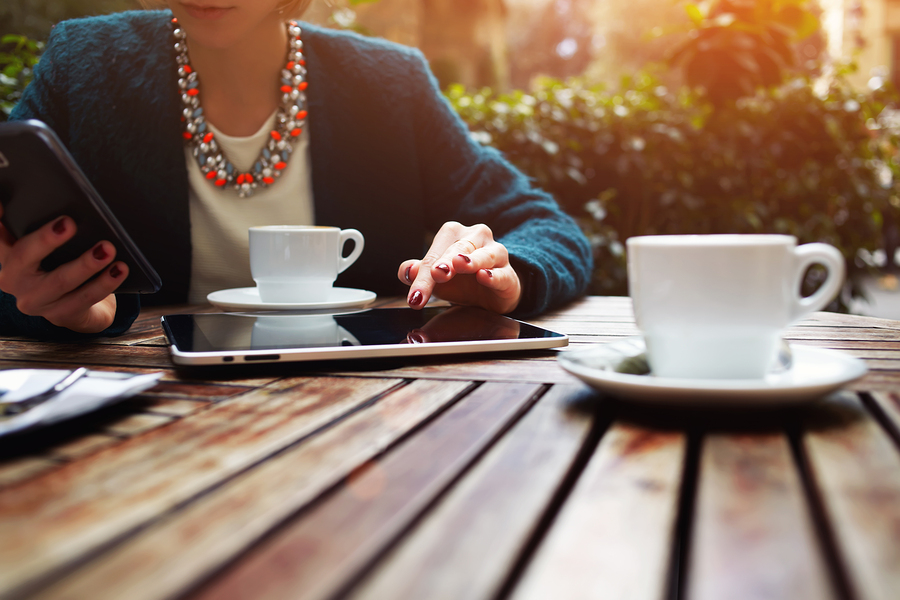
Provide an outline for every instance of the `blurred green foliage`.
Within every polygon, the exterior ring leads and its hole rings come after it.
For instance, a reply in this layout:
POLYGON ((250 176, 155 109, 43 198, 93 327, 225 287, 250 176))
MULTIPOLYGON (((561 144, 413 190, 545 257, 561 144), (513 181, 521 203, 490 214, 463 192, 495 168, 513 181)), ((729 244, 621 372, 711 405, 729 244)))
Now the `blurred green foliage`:
POLYGON ((0 38, 0 121, 5 121, 20 97, 25 88, 31 80, 34 66, 38 60, 44 44, 21 35, 8 34, 0 38))
POLYGON ((480 142, 496 147, 579 220, 593 242, 596 264, 592 293, 627 294, 624 241, 632 235, 690 233, 783 233, 797 236, 801 242, 821 241, 836 245, 845 255, 852 276, 869 269, 860 256, 883 247, 883 223, 898 212, 899 130, 885 109, 896 97, 889 89, 865 94, 853 90, 839 73, 828 84, 799 75, 776 88, 763 89, 726 107, 715 107, 703 94, 686 89, 672 92, 647 73, 624 80, 620 91, 613 91, 578 80, 542 80, 533 91, 496 95, 489 90, 471 93, 455 85, 446 95, 480 142))

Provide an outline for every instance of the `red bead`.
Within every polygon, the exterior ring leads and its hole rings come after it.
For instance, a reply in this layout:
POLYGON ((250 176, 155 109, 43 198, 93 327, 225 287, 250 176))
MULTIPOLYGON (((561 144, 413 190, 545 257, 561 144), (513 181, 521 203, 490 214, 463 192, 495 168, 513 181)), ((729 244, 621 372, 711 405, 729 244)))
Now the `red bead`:
POLYGON ((290 70, 295 66, 295 62, 293 61, 287 62, 286 69, 290 70))
POLYGON ((215 181, 215 185, 220 187, 225 185, 228 182, 224 179, 219 179, 215 181))
POLYGON ((309 84, 305 81, 302 81, 297 87, 298 90, 303 91, 307 89, 308 85, 309 84))
POLYGON ((216 176, 216 172, 214 171, 210 171, 206 174, 206 178, 209 180, 211 180, 215 178, 216 176))
POLYGON ((193 70, 190 65, 186 64, 182 66, 184 67, 185 72, 189 74, 193 72, 193 70))
POLYGON ((302 59, 298 62, 305 67, 306 63, 305 59, 302 59))
POLYGON ((250 174, 246 174, 245 177, 245 181, 248 183, 253 183, 254 181, 254 179, 252 175, 250 174))
POLYGON ((187 94, 190 96, 196 96, 199 92, 200 91, 196 88, 193 88, 189 90, 188 89, 187 94))
POLYGON ((274 179, 271 177, 263 177, 263 182, 268 185, 270 185, 274 183, 274 179))
POLYGON ((239 174, 236 180, 236 182, 238 185, 243 184, 245 180, 245 175, 243 174, 239 174))
POLYGON ((183 132, 182 136, 183 134, 184 139, 189 140, 192 138, 192 134, 188 132, 183 132))
POLYGON ((291 86, 287 85, 283 85, 280 89, 283 93, 290 93, 292 89, 291 86))
POLYGON ((296 137, 300 135, 302 131, 302 129, 300 128, 295 128, 290 132, 291 134, 291 136, 296 137))
POLYGON ((177 18, 172 18, 171 21, 172 23, 176 23, 178 22, 177 18))
POLYGON ((204 143, 209 143, 213 138, 214 136, 212 132, 208 132, 203 138, 204 143))
POLYGON ((282 137, 278 131, 273 130, 270 134, 272 138, 276 140, 277 141, 281 141, 282 137))
POLYGON ((306 110, 302 110, 300 111, 299 111, 295 118, 297 119, 295 120, 302 120, 306 118, 308 114, 306 110))
POLYGON ((274 168, 278 170, 283 170, 287 165, 284 161, 280 161, 274 165, 274 168))

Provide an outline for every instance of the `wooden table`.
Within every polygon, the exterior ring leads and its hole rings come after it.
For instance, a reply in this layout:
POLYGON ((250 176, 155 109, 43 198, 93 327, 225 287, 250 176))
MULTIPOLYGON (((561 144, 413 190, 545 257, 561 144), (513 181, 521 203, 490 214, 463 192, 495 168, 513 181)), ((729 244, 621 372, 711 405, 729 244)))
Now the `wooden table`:
MULTIPOLYGON (((557 367, 554 351, 444 359, 292 365, 210 372, 173 370, 158 323, 160 311, 146 311, 126 336, 69 346, 9 339, 0 343, 0 367, 71 367, 165 373, 161 384, 139 397, 42 432, 0 440, 0 597, 141 599, 146 598, 421 598, 610 599, 900 598, 900 322, 820 312, 789 332, 791 342, 840 349, 865 359, 872 372, 845 391, 802 409, 741 413, 632 409, 595 393, 557 367)), ((589 298, 534 322, 570 335, 573 347, 636 334, 627 298, 589 298)))

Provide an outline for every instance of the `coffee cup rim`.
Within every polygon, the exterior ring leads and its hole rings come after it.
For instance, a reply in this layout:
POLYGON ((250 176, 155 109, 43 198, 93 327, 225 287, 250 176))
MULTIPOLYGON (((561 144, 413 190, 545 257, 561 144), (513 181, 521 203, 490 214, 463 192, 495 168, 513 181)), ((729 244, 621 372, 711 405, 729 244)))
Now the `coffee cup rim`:
POLYGON ((264 231, 285 232, 308 231, 340 231, 340 227, 332 226, 304 225, 267 225, 265 226, 253 226, 249 227, 249 231, 264 231))
POLYGON ((626 246, 716 246, 796 245, 797 241, 795 236, 782 234, 665 234, 659 235, 635 236, 627 239, 626 246))

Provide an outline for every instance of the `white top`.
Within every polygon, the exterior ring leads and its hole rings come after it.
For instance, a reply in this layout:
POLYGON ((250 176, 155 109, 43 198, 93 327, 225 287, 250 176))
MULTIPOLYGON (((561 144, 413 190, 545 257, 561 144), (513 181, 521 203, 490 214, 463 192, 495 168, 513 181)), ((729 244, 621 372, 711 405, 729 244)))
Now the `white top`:
MULTIPOLYGON (((308 137, 308 132, 305 128, 293 145, 294 150, 289 159, 287 167, 273 185, 266 188, 258 188, 252 196, 241 199, 236 191, 219 189, 205 178, 189 147, 184 147, 188 170, 192 257, 189 303, 203 303, 210 292, 230 288, 255 286, 250 273, 248 228, 252 226, 273 225, 314 225, 314 210, 308 137)), ((227 136, 208 123, 220 147, 238 171, 247 172, 253 166, 275 123, 275 112, 258 132, 248 138, 227 136)))

